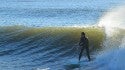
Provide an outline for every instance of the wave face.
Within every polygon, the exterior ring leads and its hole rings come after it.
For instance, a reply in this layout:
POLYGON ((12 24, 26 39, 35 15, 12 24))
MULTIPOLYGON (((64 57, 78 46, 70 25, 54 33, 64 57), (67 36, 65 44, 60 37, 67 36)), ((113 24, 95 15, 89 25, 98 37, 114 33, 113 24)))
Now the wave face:
MULTIPOLYGON (((75 49, 78 48, 78 44, 80 36, 80 34, 82 31, 86 32, 87 36, 89 37, 90 43, 90 51, 94 53, 92 53, 93 56, 95 52, 96 54, 102 47, 101 45, 105 36, 104 33, 103 29, 98 27, 87 27, 83 28, 77 27, 52 27, 38 28, 19 26, 3 26, 5 27, 0 27, 0 58, 1 56, 0 63, 0 68, 6 70, 33 70, 33 69, 37 70, 38 68, 43 69, 57 70, 62 69, 60 70, 65 70, 65 66, 63 65, 66 65, 68 60, 73 59, 75 58, 77 61, 78 57, 78 53, 80 51, 75 49)), ((85 60, 87 60, 86 58, 85 60)))

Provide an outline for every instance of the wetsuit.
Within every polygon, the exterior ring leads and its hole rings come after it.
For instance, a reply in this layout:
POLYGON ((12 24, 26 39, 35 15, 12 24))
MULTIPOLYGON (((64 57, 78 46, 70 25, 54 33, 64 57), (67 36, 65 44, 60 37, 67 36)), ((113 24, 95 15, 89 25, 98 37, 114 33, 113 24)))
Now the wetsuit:
POLYGON ((89 48, 89 42, 87 38, 86 37, 82 37, 81 36, 79 45, 81 46, 81 50, 79 56, 79 62, 82 56, 83 50, 86 49, 86 54, 90 62, 89 48))

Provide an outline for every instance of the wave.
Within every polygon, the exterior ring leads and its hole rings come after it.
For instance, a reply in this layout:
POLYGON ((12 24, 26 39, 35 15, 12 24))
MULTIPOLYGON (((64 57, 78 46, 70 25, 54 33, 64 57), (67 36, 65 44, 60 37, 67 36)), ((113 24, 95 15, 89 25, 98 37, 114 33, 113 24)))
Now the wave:
POLYGON ((90 48, 91 52, 97 52, 102 47, 101 45, 105 36, 103 29, 98 27, 82 27, 84 28, 76 27, 49 27, 37 28, 33 27, 17 26, 2 26, 4 27, 0 27, 0 47, 0 51, 1 49, 0 56, 2 57, 9 56, 13 57, 16 56, 18 57, 14 58, 17 62, 17 65, 19 61, 15 59, 19 57, 20 57, 21 60, 23 56, 24 57, 23 60, 25 61, 29 61, 29 63, 34 62, 34 63, 28 65, 34 65, 39 66, 41 64, 49 64, 46 66, 50 65, 50 63, 58 61, 62 58, 68 58, 73 57, 78 55, 79 50, 76 50, 77 47, 78 49, 78 44, 80 36, 80 33, 84 31, 88 37, 90 42, 90 48))
MULTIPOLYGON (((5 60, 3 61, 8 60, 7 58, 9 57, 9 61, 11 61, 6 65, 6 63, 3 63, 0 68, 3 68, 4 70, 4 66, 10 66, 9 64, 14 64, 11 62, 15 61, 15 62, 17 65, 12 66, 13 67, 9 69, 19 69, 25 70, 26 68, 29 70, 31 69, 43 67, 43 68, 40 69, 48 68, 53 69, 57 68, 56 70, 60 69, 64 69, 64 67, 61 67, 67 63, 65 60, 67 60, 78 57, 79 50, 77 48, 79 47, 78 44, 80 36, 80 33, 84 31, 88 37, 90 42, 90 50, 92 57, 96 58, 95 60, 87 64, 89 66, 82 68, 86 70, 95 68, 99 70, 102 69, 100 70, 107 68, 107 69, 111 68, 112 69, 116 69, 111 67, 113 62, 114 64, 116 59, 118 63, 122 61, 119 61, 119 58, 121 58, 122 54, 121 55, 120 57, 117 57, 120 53, 124 53, 123 49, 118 50, 117 48, 120 46, 124 46, 124 39, 125 33, 124 35, 125 30, 121 28, 117 28, 115 29, 117 33, 111 33, 115 35, 108 36, 106 32, 105 28, 96 26, 80 27, 47 27, 39 28, 35 27, 17 26, 1 26, 0 29, 0 51, 1 49, 0 56, 5 60), (112 56, 114 60, 115 61, 112 60, 111 62, 112 56), (99 66, 105 66, 100 68, 99 67, 99 66), (20 67, 15 68, 18 65, 20 67), (56 66, 51 66, 51 65, 55 65, 56 66)), ((116 66, 119 67, 121 66, 116 66)))
POLYGON ((29 70, 38 68, 42 69, 46 69, 59 70, 65 70, 64 65, 67 64, 68 60, 76 58, 77 59, 78 54, 79 50, 77 50, 79 40, 80 36, 80 33, 84 31, 88 37, 90 42, 90 48, 91 56, 95 58, 92 62, 83 63, 83 65, 80 69, 89 70, 124 70, 125 63, 124 61, 125 55, 124 57, 125 46, 125 42, 124 15, 124 10, 125 12, 124 5, 116 10, 110 11, 105 14, 105 16, 100 19, 98 26, 78 27, 47 27, 39 28, 35 27, 17 26, 1 26, 0 29, 0 57, 1 55, 0 63, 2 63, 0 66, 1 69, 20 70, 18 69, 25 70, 29 70))
POLYGON ((101 18, 99 22, 99 26, 103 27, 105 31, 106 37, 105 41, 103 42, 103 46, 105 46, 105 50, 101 52, 99 52, 101 53, 97 55, 96 60, 89 64, 90 66, 85 69, 87 70, 92 70, 90 69, 101 70, 125 70, 124 65, 125 67, 125 62, 123 61, 125 61, 124 57, 125 59, 124 53, 125 55, 125 31, 124 27, 125 25, 124 20, 125 16, 124 13, 125 9, 124 8, 125 6, 121 6, 108 12, 104 15, 105 16, 101 18))

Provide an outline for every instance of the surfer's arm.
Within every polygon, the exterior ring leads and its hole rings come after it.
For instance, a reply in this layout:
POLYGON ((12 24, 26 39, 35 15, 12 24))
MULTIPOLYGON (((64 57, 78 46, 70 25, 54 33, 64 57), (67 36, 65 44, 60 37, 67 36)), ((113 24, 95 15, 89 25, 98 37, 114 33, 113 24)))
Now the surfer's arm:
POLYGON ((80 47, 81 42, 80 40, 79 45, 80 47))
POLYGON ((83 42, 81 40, 79 43, 79 46, 82 46, 83 44, 83 42))
POLYGON ((80 38, 79 45, 80 46, 83 44, 82 39, 83 38, 80 38))

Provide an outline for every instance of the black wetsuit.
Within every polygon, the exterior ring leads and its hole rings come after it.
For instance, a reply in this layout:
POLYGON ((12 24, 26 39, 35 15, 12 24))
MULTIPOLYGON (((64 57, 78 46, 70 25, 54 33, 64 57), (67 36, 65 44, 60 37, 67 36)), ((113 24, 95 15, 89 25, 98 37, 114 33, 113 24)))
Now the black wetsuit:
POLYGON ((86 37, 82 37, 81 36, 79 45, 81 46, 81 50, 79 56, 79 62, 82 56, 83 50, 86 49, 86 53, 89 60, 90 61, 89 48, 89 42, 87 38, 86 37))

